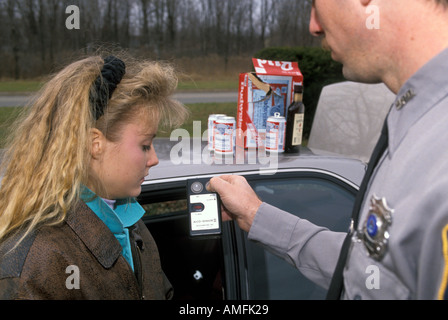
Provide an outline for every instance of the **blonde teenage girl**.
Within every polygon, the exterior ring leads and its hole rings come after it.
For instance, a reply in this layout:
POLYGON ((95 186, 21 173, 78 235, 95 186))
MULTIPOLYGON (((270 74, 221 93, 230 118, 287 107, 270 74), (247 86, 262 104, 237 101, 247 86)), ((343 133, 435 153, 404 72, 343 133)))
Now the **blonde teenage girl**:
POLYGON ((103 58, 95 56, 71 64, 54 76, 44 87, 24 118, 17 127, 11 144, 4 156, 0 194, 0 298, 7 299, 169 299, 172 295, 172 287, 162 271, 155 242, 141 220, 144 211, 134 199, 141 191, 141 185, 150 168, 159 163, 152 143, 160 125, 178 125, 186 119, 187 112, 183 105, 170 98, 177 85, 176 73, 169 65, 145 61, 125 62, 113 56, 103 58))

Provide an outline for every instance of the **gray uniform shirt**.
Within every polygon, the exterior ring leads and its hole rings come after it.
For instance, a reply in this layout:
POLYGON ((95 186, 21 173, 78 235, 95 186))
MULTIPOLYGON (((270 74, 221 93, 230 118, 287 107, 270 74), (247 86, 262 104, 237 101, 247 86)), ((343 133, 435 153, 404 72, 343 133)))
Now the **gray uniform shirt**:
MULTIPOLYGON (((388 117, 389 145, 372 176, 359 217, 359 223, 344 271, 344 299, 435 299, 445 297, 448 274, 447 262, 448 256, 447 232, 448 220, 448 48, 430 61, 408 80, 401 89, 388 117), (381 207, 391 209, 391 225, 384 223, 382 233, 378 229, 382 224, 371 225, 369 230, 367 223, 373 217, 374 221, 383 221, 370 209, 370 203, 374 196, 381 200, 381 207), (384 252, 379 259, 371 255, 365 245, 365 234, 387 240, 384 252)), ((323 287, 328 288, 340 251, 345 234, 332 232, 264 203, 259 208, 249 234, 249 239, 262 244, 270 251, 294 265, 306 276, 323 287)))

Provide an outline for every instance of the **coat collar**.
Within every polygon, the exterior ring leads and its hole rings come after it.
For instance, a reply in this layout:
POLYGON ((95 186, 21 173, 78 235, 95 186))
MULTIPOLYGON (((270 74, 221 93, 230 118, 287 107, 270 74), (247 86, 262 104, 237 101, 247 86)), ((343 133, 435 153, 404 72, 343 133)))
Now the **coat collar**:
POLYGON ((120 256, 122 248, 118 241, 109 229, 83 201, 78 201, 74 208, 68 212, 66 222, 68 225, 77 235, 104 268, 110 268, 120 256))
POLYGON ((114 234, 122 234, 125 228, 127 228, 135 224, 144 215, 145 211, 140 205, 135 198, 125 199, 121 199, 114 202, 116 208, 112 209, 106 202, 105 199, 101 198, 88 188, 84 186, 81 194, 81 198, 87 205, 108 227, 114 234))
POLYGON ((391 157, 412 126, 414 124, 448 95, 448 47, 428 62, 407 81, 400 90, 388 116, 389 140, 389 152, 391 157))

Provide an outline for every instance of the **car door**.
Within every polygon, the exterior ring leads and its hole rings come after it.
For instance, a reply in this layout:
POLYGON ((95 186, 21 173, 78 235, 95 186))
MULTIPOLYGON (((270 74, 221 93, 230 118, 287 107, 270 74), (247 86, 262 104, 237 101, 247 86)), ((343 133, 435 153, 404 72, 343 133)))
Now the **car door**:
MULTIPOLYGON (((301 218, 334 231, 347 231, 349 226, 351 214, 357 187, 338 177, 330 175, 326 172, 301 170, 292 172, 283 172, 274 179, 267 179, 261 176, 254 176, 249 178, 249 182, 261 199, 266 202, 301 218)), ((247 235, 235 226, 235 234, 239 237, 238 242, 242 244, 239 250, 241 250, 239 266, 241 297, 245 299, 280 300, 325 299, 326 291, 305 278, 297 269, 247 239, 247 235)))
MULTIPOLYGON (((282 300, 321 299, 325 297, 326 292, 301 275, 299 271, 284 261, 274 256, 255 244, 247 240, 247 235, 233 222, 224 222, 222 237, 213 239, 191 239, 188 235, 188 218, 186 202, 186 179, 173 181, 156 183, 144 186, 139 201, 147 211, 144 220, 158 245, 163 268, 173 285, 176 299, 218 299, 253 299, 282 300)), ((275 175, 264 176, 254 173, 243 173, 259 197, 264 201, 307 220, 335 231, 347 231, 349 224, 351 211, 357 189, 357 185, 340 176, 324 170, 308 169, 286 169, 278 171, 275 175)))

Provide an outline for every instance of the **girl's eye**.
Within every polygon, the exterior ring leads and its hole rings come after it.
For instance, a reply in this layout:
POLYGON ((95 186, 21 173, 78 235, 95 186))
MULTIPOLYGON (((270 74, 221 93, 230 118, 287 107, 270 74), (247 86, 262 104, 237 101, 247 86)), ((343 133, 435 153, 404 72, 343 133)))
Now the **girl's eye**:
POLYGON ((143 151, 147 152, 147 151, 151 150, 151 146, 149 145, 145 145, 141 148, 143 148, 143 151))

